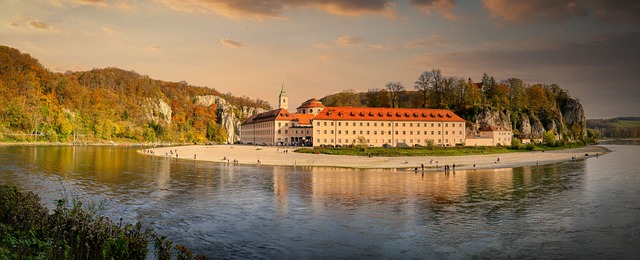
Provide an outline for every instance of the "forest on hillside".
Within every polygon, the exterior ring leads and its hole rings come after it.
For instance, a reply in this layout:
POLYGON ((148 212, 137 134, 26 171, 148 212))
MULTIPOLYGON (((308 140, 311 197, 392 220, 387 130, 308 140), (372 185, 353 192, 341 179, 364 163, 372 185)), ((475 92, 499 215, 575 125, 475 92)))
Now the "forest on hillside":
MULTIPOLYGON (((452 76, 444 76, 440 69, 435 68, 419 75, 412 86, 404 86, 398 82, 390 82, 383 87, 370 89, 366 92, 356 92, 352 90, 348 90, 322 98, 321 100, 325 106, 351 106, 417 108, 421 107, 428 108, 450 109, 469 122, 474 122, 482 110, 500 111, 510 116, 511 128, 515 130, 520 129, 523 123, 523 118, 537 118, 545 126, 550 125, 554 122, 561 122, 562 111, 571 98, 568 91, 555 84, 529 84, 520 79, 514 78, 499 81, 485 73, 479 82, 472 81, 472 79, 452 76)), ((566 129, 577 139, 581 139, 582 128, 578 125, 575 129, 566 129)))
POLYGON ((226 130, 217 124, 217 104, 207 106, 199 105, 196 101, 196 96, 207 95, 220 96, 233 105, 265 108, 270 110, 270 105, 264 100, 252 100, 246 97, 236 97, 230 94, 223 94, 212 88, 193 86, 185 82, 169 82, 152 79, 145 75, 116 68, 95 69, 88 71, 54 73, 43 67, 36 59, 15 49, 5 46, 0 46, 0 141, 96 142, 111 141, 136 142, 226 142, 226 130))
POLYGON ((591 134, 599 138, 612 138, 616 139, 623 138, 640 138, 640 117, 616 117, 618 118, 602 119, 587 119, 587 127, 594 132, 591 134))

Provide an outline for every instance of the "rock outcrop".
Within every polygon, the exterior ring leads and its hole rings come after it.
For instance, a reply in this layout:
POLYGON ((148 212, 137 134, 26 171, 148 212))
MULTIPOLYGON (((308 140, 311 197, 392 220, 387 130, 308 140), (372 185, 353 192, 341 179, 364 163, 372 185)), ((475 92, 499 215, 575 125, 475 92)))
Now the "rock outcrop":
POLYGON ((171 124, 172 109, 165 101, 159 98, 158 99, 146 98, 144 105, 147 109, 144 109, 146 119, 158 124, 167 126, 171 124))
POLYGON ((552 116, 543 122, 535 111, 525 111, 518 114, 512 118, 508 110, 504 112, 485 108, 478 113, 476 121, 468 125, 467 130, 470 135, 477 135, 479 130, 489 125, 494 126, 500 126, 509 129, 513 128, 519 137, 526 138, 540 139, 545 131, 551 130, 557 137, 571 141, 586 138, 586 120, 582 106, 576 99, 568 98, 564 101, 559 103, 557 108, 553 110, 552 116))
POLYGON ((213 95, 207 95, 205 96, 197 96, 195 103, 198 105, 209 106, 213 104, 217 104, 217 124, 223 127, 227 130, 227 143, 234 143, 239 141, 240 133, 240 125, 249 117, 259 113, 266 112, 266 110, 262 108, 243 106, 239 106, 231 104, 221 97, 213 95))

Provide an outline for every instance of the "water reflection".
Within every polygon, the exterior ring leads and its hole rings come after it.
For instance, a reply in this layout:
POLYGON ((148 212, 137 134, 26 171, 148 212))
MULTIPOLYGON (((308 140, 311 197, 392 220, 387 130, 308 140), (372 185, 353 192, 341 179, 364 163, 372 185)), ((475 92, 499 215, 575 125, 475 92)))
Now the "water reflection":
MULTIPOLYGON (((535 167, 488 170, 465 170, 446 173, 326 168, 248 166, 185 161, 139 154, 132 149, 116 147, 55 147, 0 147, 0 182, 7 182, 38 192, 46 202, 58 198, 61 185, 85 199, 109 201, 108 214, 151 226, 177 243, 188 244, 195 252, 204 252, 215 258, 305 257, 358 258, 465 258, 475 256, 508 256, 540 255, 538 251, 547 252, 546 257, 563 256, 545 250, 550 244, 554 248, 588 251, 573 244, 563 245, 564 240, 576 243, 592 239, 591 227, 600 227, 589 215, 604 216, 606 211, 592 209, 599 206, 617 213, 612 219, 634 226, 640 218, 637 194, 617 205, 623 209, 615 210, 606 206, 629 194, 616 188, 621 186, 628 190, 637 190, 635 172, 619 166, 616 158, 606 155, 599 158, 535 167), (601 172, 613 169, 617 178, 603 179, 601 172), (590 236, 566 236, 567 230, 590 236), (562 238, 548 242, 548 236, 562 238)), ((620 157, 633 161, 638 149, 634 147, 627 157, 620 157)), ((621 225, 616 234, 622 235, 629 227, 621 225)))

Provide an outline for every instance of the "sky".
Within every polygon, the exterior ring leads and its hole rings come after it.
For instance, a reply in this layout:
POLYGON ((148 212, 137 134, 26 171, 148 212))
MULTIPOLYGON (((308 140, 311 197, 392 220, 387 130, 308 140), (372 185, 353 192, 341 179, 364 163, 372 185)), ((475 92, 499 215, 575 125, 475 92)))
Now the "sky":
POLYGON ((583 104, 587 118, 606 118, 620 116, 640 116, 640 1, 574 0, 489 0, 467 1, 442 0, 38 0, 0 0, 0 43, 30 54, 51 71, 57 72, 89 70, 95 68, 116 67, 167 81, 185 81, 193 85, 211 87, 221 92, 262 99, 277 107, 278 95, 283 82, 293 109, 309 98, 318 98, 349 89, 360 91, 383 89, 388 82, 399 82, 410 91, 421 72, 439 68, 445 76, 469 78, 479 82, 484 72, 499 81, 514 77, 529 83, 558 84, 583 104))

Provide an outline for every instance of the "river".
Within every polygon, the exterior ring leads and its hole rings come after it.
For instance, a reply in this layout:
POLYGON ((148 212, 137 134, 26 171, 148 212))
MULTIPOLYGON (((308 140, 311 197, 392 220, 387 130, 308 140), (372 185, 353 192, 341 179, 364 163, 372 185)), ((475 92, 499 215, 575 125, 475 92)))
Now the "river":
POLYGON ((612 258, 637 259, 640 252, 640 173, 638 169, 640 146, 637 142, 630 145, 607 143, 602 145, 613 152, 597 157, 549 165, 508 169, 458 171, 447 174, 325 168, 242 166, 178 160, 139 154, 133 148, 115 147, 30 146, 0 146, 0 184, 11 184, 38 194, 51 209, 55 200, 62 197, 73 198, 88 204, 103 206, 99 212, 115 219, 141 223, 176 243, 187 245, 194 253, 202 253, 214 258, 441 258, 612 258))

